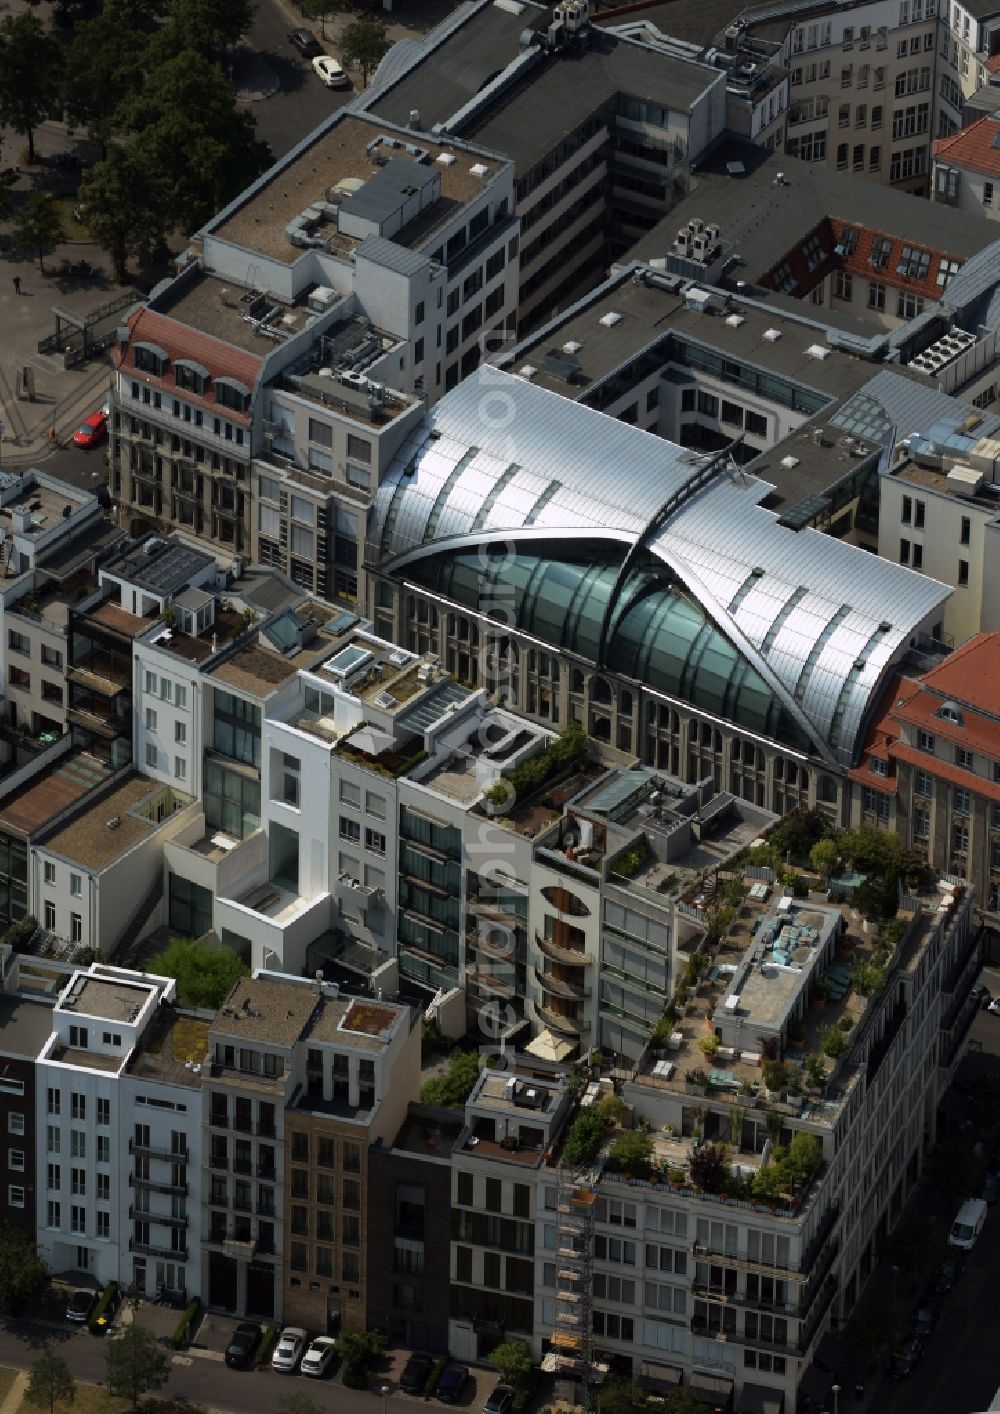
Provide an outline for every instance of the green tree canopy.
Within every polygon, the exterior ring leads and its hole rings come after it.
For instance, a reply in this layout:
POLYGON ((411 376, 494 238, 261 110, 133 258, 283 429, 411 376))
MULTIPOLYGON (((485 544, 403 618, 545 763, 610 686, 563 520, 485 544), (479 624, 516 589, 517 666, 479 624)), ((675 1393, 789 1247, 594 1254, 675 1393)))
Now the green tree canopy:
POLYGON ((256 138, 253 116, 239 108, 231 88, 219 66, 188 49, 167 59, 148 72, 141 96, 127 106, 126 119, 137 131, 132 152, 143 171, 161 187, 166 222, 188 234, 198 229, 264 171, 272 160, 268 146, 256 138))
POLYGON ((29 1404, 53 1414, 57 1402, 68 1404, 74 1402, 76 1387, 68 1362, 55 1352, 50 1350, 45 1352, 31 1365, 29 1382, 25 1391, 25 1397, 29 1404))
POLYGON ((34 133, 45 119, 60 117, 62 109, 63 47, 32 12, 26 12, 14 17, 6 16, 0 24, 0 121, 28 140, 28 163, 34 163, 34 133))
POLYGON ((140 89, 142 82, 143 37, 137 34, 129 19, 128 12, 121 0, 109 0, 96 17, 80 24, 69 47, 64 80, 64 99, 66 114, 72 122, 85 128, 89 139, 101 148, 102 156, 106 157, 110 140, 121 128, 123 107, 140 89))
POLYGON ((170 1367, 168 1356, 160 1347, 153 1332, 133 1321, 121 1328, 119 1333, 110 1338, 107 1351, 109 1391, 130 1401, 132 1410, 137 1410, 142 1396, 149 1391, 161 1389, 168 1379, 170 1367))
POLYGON ((343 13, 346 8, 347 0, 304 0, 303 11, 310 19, 320 19, 321 33, 324 38, 326 34, 325 25, 328 18, 343 13))
POLYGON ((31 194, 17 214, 14 227, 15 241, 21 253, 30 258, 38 257, 40 270, 44 271, 44 256, 51 251, 63 236, 61 217, 53 195, 37 191, 31 194))
POLYGON ((208 59, 227 46, 236 45, 253 24, 255 6, 251 0, 172 0, 167 27, 173 30, 183 46, 208 59))
POLYGON ((459 1051, 453 1055, 445 1074, 433 1077, 423 1084, 420 1095, 421 1102, 457 1109, 464 1105, 475 1084, 480 1070, 486 1062, 477 1051, 459 1051))
POLYGON ((214 1009, 220 1007, 239 978, 248 974, 248 968, 231 949, 177 939, 173 939, 165 951, 148 961, 148 969, 151 973, 172 977, 177 981, 178 997, 181 1002, 189 1005, 214 1009))
POLYGON ((20 1229, 6 1223, 0 1230, 0 1313, 7 1315, 19 1314, 40 1295, 48 1279, 49 1272, 34 1246, 20 1229))
POLYGON ((498 1372, 502 1382, 515 1388, 522 1387, 530 1383, 534 1374, 534 1364, 529 1346, 525 1341, 517 1339, 509 1339, 502 1342, 494 1348, 489 1357, 490 1362, 498 1372))
POLYGON ((618 1135, 611 1147, 609 1157, 611 1164, 622 1171, 637 1176, 644 1176, 651 1164, 654 1148, 652 1137, 647 1133, 640 1131, 630 1131, 618 1135))
POLYGON ((573 1167, 584 1167, 594 1162, 600 1150, 605 1134, 604 1121, 594 1108, 582 1109, 569 1129, 563 1146, 562 1156, 564 1163, 573 1167))
POLYGON ((340 42, 343 61, 353 67, 360 69, 362 73, 363 85, 367 85, 369 75, 378 65, 390 47, 390 41, 384 25, 372 16, 363 16, 346 27, 342 34, 340 42))
POLYGON ((105 160, 94 166, 80 186, 79 197, 86 214, 87 225, 95 241, 111 257, 115 281, 121 285, 128 281, 128 260, 148 261, 165 237, 164 195, 155 173, 150 173, 130 145, 112 145, 105 160))

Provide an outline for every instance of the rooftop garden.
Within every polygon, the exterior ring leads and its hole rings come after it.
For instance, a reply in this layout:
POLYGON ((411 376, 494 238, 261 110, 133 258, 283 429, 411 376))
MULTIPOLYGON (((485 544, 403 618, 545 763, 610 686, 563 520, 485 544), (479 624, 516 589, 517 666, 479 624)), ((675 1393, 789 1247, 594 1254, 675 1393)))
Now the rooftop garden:
POLYGON ((587 739, 580 725, 571 721, 562 729, 557 738, 548 742, 542 750, 503 775, 484 795, 487 805, 496 808, 508 808, 516 802, 523 803, 560 777, 579 767, 588 757, 587 739))

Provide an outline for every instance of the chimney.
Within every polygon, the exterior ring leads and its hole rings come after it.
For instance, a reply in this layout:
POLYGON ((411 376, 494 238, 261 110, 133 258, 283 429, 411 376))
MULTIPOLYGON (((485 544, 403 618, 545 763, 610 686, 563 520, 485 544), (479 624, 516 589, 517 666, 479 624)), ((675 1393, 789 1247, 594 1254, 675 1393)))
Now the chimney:
POLYGON ((421 126, 420 111, 415 108, 410 110, 408 122, 408 129, 415 131, 419 131, 421 126))

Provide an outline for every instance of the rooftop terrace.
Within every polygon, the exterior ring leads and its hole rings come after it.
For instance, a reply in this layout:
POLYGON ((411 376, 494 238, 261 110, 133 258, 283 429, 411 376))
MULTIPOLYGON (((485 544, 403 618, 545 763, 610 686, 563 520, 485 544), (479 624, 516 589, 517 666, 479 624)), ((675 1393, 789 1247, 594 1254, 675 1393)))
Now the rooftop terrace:
MULTIPOLYGON (((307 208, 328 200, 328 194, 343 183, 365 182, 379 171, 392 149, 370 151, 374 140, 381 135, 405 143, 416 144, 428 154, 429 169, 441 177, 441 198, 393 236, 394 243, 406 247, 424 244, 438 225, 476 195, 503 164, 424 136, 391 130, 374 118, 368 119, 342 112, 301 151, 295 151, 279 164, 210 232, 212 236, 289 265, 303 258, 304 250, 291 244, 285 230, 289 223, 307 208), (441 154, 454 157, 453 163, 438 163, 441 154), (486 168, 484 177, 470 170, 477 165, 486 168)), ((358 237, 340 234, 331 224, 322 231, 331 244, 331 254, 347 260, 362 242, 358 237)))

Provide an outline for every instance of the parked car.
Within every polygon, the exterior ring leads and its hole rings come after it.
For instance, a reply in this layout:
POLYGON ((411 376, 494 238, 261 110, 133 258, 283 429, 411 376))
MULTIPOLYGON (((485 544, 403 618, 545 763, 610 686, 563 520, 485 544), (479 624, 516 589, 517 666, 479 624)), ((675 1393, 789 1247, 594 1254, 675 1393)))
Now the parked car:
POLYGON ((959 1251, 953 1251, 937 1270, 933 1280, 933 1291, 940 1296, 947 1294, 952 1290, 962 1272, 964 1265, 964 1258, 959 1251))
POLYGON ((290 32, 288 36, 289 41, 299 52, 305 58, 310 60, 324 53, 322 46, 311 32, 303 28, 299 28, 290 32))
POLYGON ((889 1362, 888 1373, 891 1378, 898 1379, 905 1378, 911 1375, 923 1352, 925 1342, 923 1337, 913 1334, 896 1351, 889 1362))
POLYGON ((255 1323, 245 1322, 239 1325, 234 1332, 225 1353, 225 1364, 231 1368, 244 1369, 251 1364, 259 1346, 262 1336, 261 1327, 255 1323))
POLYGON ((312 59, 313 70, 328 88, 345 88, 351 86, 349 77, 341 65, 332 56, 321 54, 312 59))
POLYGON ((66 1319, 75 1323, 85 1323, 88 1319, 96 1301, 96 1293, 89 1289, 78 1289, 73 1292, 66 1310, 66 1319))
POLYGON ((287 1327, 282 1332, 273 1352, 271 1362, 272 1369, 284 1373, 294 1373, 298 1363, 308 1342, 308 1334, 303 1328, 287 1327))
POLYGON ((400 1379, 400 1389, 405 1393, 422 1395, 425 1389, 436 1362, 435 1357, 426 1353, 416 1352, 411 1354, 405 1366, 400 1379))
POLYGON ((1000 997, 993 998, 988 1004, 986 1008, 989 1013, 996 1015, 1000 1015, 1000 997))
POLYGON ((1000 1173, 993 1171, 986 1174, 982 1194, 982 1199, 988 1204, 992 1204, 996 1203, 1000 1194, 1000 1173))
POLYGON ((108 418, 106 411, 102 408, 89 416, 75 431, 72 438, 74 444, 85 449, 89 449, 99 444, 105 438, 108 418))
POLYGON ((312 1340, 302 1357, 299 1370, 304 1376, 323 1377, 335 1366, 337 1358, 335 1338, 327 1336, 318 1336, 312 1340))
POLYGON ((923 1298, 913 1314, 911 1329, 912 1334, 926 1340, 932 1332, 936 1326, 939 1314, 939 1308, 936 1300, 931 1294, 923 1298))
POLYGON ((502 1384, 498 1384, 488 1398, 484 1405, 483 1414, 509 1414, 512 1407, 515 1392, 512 1387, 502 1384))
POLYGON ((438 1382, 436 1393, 438 1399, 446 1403, 456 1403, 461 1397, 465 1389, 470 1376, 468 1367, 455 1364, 449 1364, 442 1373, 438 1382))

